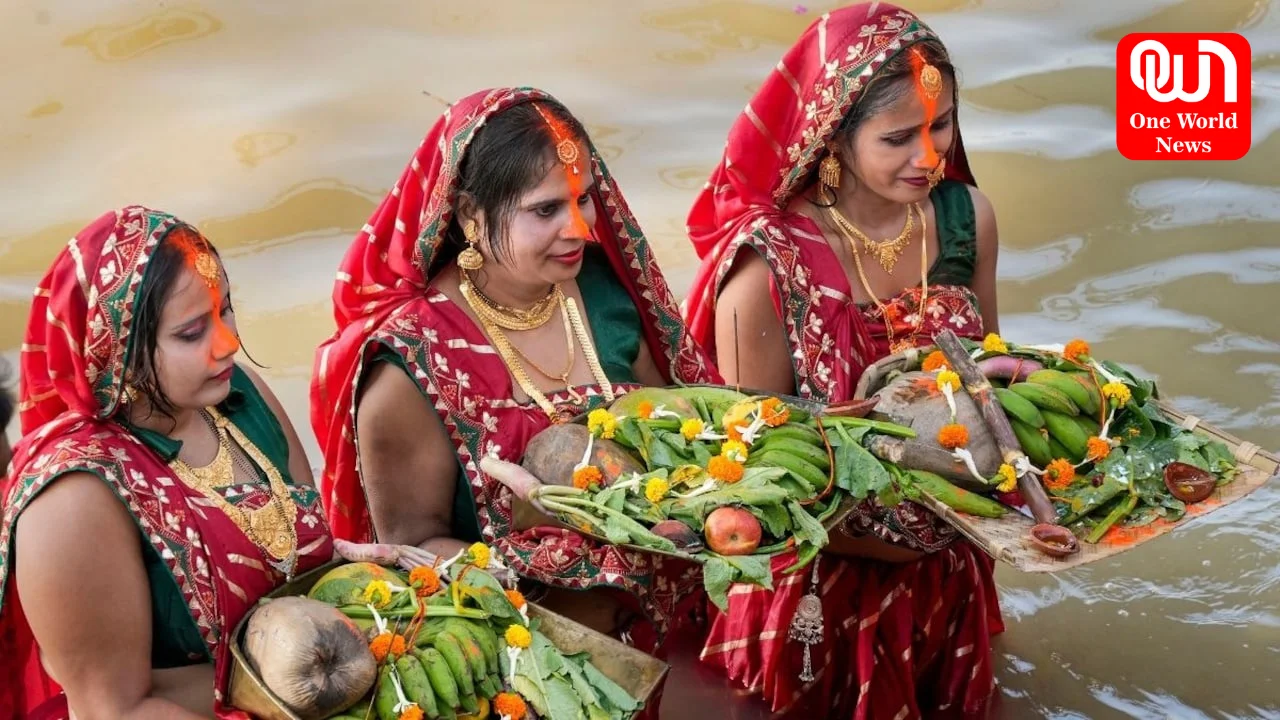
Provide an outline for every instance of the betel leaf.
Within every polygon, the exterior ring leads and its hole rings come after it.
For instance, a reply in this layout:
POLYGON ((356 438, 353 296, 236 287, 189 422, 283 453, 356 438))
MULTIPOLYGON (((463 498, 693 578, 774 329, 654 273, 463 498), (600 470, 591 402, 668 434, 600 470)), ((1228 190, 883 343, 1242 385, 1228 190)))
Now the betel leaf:
POLYGON ((644 443, 640 430, 640 426, 634 418, 628 417, 622 419, 617 422, 615 433, 613 440, 623 446, 633 450, 642 451, 644 443))
POLYGON ((570 655, 564 655, 563 669, 582 703, 586 705, 600 705, 600 700, 594 687, 588 679, 583 669, 583 665, 589 663, 589 655, 585 653, 578 653, 570 655))
POLYGON ((753 555, 738 555, 734 556, 724 556, 724 560, 736 571, 737 577, 736 582, 748 582, 767 589, 772 589, 772 579, 769 556, 753 555))
POLYGON ((642 704, 619 685, 605 675, 591 663, 583 664, 584 673, 603 699, 607 700, 608 704, 625 713, 632 713, 641 708, 642 704))
POLYGON ((791 517, 783 506, 776 504, 762 506, 753 506, 748 508, 761 524, 767 534, 775 538, 784 538, 790 534, 791 526, 791 517))
POLYGON ((545 682, 548 711, 547 720, 578 720, 584 717, 583 704, 571 684, 564 678, 557 675, 549 677, 545 682))

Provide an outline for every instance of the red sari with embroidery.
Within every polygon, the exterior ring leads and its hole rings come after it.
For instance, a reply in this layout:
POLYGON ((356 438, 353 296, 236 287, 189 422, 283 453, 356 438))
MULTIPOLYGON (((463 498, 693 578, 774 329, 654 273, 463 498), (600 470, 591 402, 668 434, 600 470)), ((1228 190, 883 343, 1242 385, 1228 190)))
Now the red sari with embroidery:
MULTIPOLYGON (((676 604, 699 586, 694 567, 590 540, 570 530, 546 526, 518 532, 512 526, 511 491, 480 472, 477 462, 487 453, 518 463, 529 440, 552 421, 536 403, 515 403, 509 371, 482 331, 459 306, 429 284, 432 277, 450 258, 445 238, 457 192, 458 169, 472 137, 485 120, 516 104, 547 99, 540 91, 526 88, 482 91, 453 104, 431 130, 396 185, 355 240, 343 260, 333 294, 338 331, 318 349, 311 391, 313 428, 326 455, 321 492, 335 536, 355 541, 372 541, 374 534, 358 468, 354 438, 355 395, 366 364, 385 347, 394 351, 436 411, 455 448, 481 536, 523 577, 565 589, 616 588, 638 604, 652 624, 638 629, 637 645, 653 647, 675 611, 676 604)), ((614 275, 639 310, 644 340, 664 377, 685 383, 718 382, 718 376, 688 333, 646 241, 601 158, 591 149, 597 222, 592 235, 606 255, 614 275)), ((569 416, 594 408, 603 401, 599 386, 577 387, 581 402, 563 391, 548 398, 569 416)), ((614 385, 618 395, 634 386, 614 385)))
MULTIPOLYGON (((133 319, 146 263, 167 233, 181 223, 171 216, 135 206, 104 214, 69 242, 37 289, 23 346, 19 408, 24 438, 15 450, 12 472, 3 484, 3 523, 0 527, 0 701, 0 717, 66 718, 66 698, 42 668, 36 641, 26 621, 12 577, 14 529, 18 517, 36 495, 67 472, 88 472, 105 481, 137 522, 141 540, 153 548, 173 576, 215 667, 215 709, 219 717, 248 717, 224 704, 231 664, 230 632, 259 599, 285 581, 283 575, 271 566, 269 557, 199 492, 180 481, 156 452, 111 418, 120 403, 133 319)), ((298 510, 295 526, 298 540, 298 574, 332 559, 332 544, 315 491, 297 485, 291 491, 298 510)), ((238 486, 236 504, 248 511, 273 501, 267 482, 238 486)))
MULTIPOLYGON (((779 575, 792 559, 776 558, 774 591, 739 585, 731 591, 728 613, 713 612, 712 628, 701 658, 750 690, 762 693, 772 710, 787 717, 917 718, 944 715, 981 716, 994 688, 989 637, 1002 630, 990 560, 928 510, 908 502, 888 511, 869 502, 857 511, 845 530, 929 553, 923 559, 902 565, 822 555, 816 567, 816 590, 823 603, 824 641, 812 648, 815 681, 799 681, 803 646, 787 637, 797 605, 810 586, 812 574, 779 575)), ((731 131, 723 160, 692 209, 687 225, 702 262, 686 307, 692 333, 714 354, 715 305, 718 292, 739 251, 759 252, 771 269, 773 302, 792 344, 792 362, 798 395, 826 402, 849 400, 864 369, 889 352, 885 317, 877 307, 855 304, 848 277, 816 224, 786 208, 810 184, 827 142, 880 65, 918 40, 937 36, 913 14, 885 3, 866 3, 831 12, 812 24, 767 79, 731 131)), ((923 345, 944 326, 969 337, 983 337, 973 291, 959 284, 930 284, 924 308, 921 287, 912 287, 883 302, 897 338, 914 336, 923 345)), ((947 170, 949 180, 973 184, 958 133, 947 170)))

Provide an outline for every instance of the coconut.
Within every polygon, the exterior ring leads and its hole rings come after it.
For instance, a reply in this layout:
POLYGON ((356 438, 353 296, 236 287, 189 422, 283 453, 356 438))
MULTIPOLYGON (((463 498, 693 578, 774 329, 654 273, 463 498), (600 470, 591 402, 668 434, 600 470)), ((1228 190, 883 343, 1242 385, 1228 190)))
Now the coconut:
MULTIPOLYGON (((603 485, 611 484, 621 477, 636 473, 644 474, 644 468, 626 448, 610 440, 602 438, 591 439, 591 432, 583 424, 563 423, 549 426, 535 435, 528 444, 521 465, 544 485, 572 485, 574 468, 582 461, 588 442, 592 442, 592 452, 587 462, 601 472, 603 485)), ((536 510, 529 503, 513 498, 513 514, 515 526, 520 529, 549 524, 551 520, 536 510)))
POLYGON ((377 676, 377 664, 368 646, 364 633, 337 608, 305 597, 290 596, 270 600, 253 611, 246 628, 243 647, 247 660, 264 684, 293 712, 304 720, 326 718, 350 708, 371 690, 377 676))

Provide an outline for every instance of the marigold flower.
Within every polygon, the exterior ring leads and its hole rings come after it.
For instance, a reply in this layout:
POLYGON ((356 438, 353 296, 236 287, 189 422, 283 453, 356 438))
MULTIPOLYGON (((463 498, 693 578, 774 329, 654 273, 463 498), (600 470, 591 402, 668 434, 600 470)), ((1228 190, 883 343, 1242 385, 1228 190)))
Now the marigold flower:
POLYGON ((669 483, 664 479, 655 477, 648 480, 645 486, 644 491, 645 496, 651 503, 657 503, 666 497, 669 490, 669 483))
POLYGON ((588 415, 588 428, 590 432, 598 437, 606 439, 611 439, 615 436, 617 424, 617 418, 606 409, 600 408, 590 412, 588 415))
POLYGON ((592 486, 602 484, 603 476, 600 470, 594 466, 586 465, 575 470, 572 477, 573 481, 573 486, 578 489, 585 490, 592 486))
POLYGON ((501 718, 510 718, 510 720, 523 720, 528 712, 525 700, 515 693, 504 692, 498 694, 493 701, 493 711, 501 718))
POLYGON ((1005 493, 1011 492, 1017 488, 1017 477, 1016 472, 1012 466, 1006 463, 999 466, 998 474, 1002 479, 997 487, 997 491, 1005 493))
POLYGON ((1100 437, 1095 436, 1089 438, 1087 442, 1087 451, 1086 456, 1088 460, 1096 462, 1105 459, 1109 454, 1111 450, 1111 446, 1108 441, 1100 437))
POLYGON ((704 472, 703 468, 696 465, 681 465, 670 475, 669 484, 673 486, 678 484, 687 485, 693 484, 704 472))
POLYGON ((1007 353, 1008 349, 1007 345, 999 335, 995 333, 990 333, 985 336, 982 345, 982 349, 987 352, 1007 353))
POLYGON ((790 415, 790 409, 780 399, 771 397, 766 399, 761 402, 761 419, 770 427, 776 427, 786 423, 790 415))
POLYGON ((374 605, 375 609, 384 607, 392 601, 393 597, 393 593, 388 582, 381 580, 373 580, 366 587, 363 593, 362 598, 365 603, 374 605))
POLYGON ((1075 468, 1068 460, 1060 458, 1052 461, 1045 470, 1044 475, 1045 481, 1045 485, 1051 489, 1058 490, 1064 489, 1070 485, 1075 479, 1075 468))
POLYGON ((510 603, 518 610, 526 606, 527 605, 527 601, 521 592, 513 589, 505 590, 505 594, 510 603))
POLYGON ((715 479, 728 483, 735 483, 742 479, 744 472, 743 465, 721 455, 712 458, 708 465, 708 473, 715 479))
POLYGON ((399 720, 423 720, 424 714, 420 707, 416 704, 411 704, 401 711, 398 717, 399 720))
POLYGON ((741 424, 730 424, 725 426, 725 434, 730 440, 742 442, 743 438, 743 432, 747 426, 746 422, 741 424))
POLYGON ((504 638, 509 646, 524 649, 530 646, 532 639, 530 631, 522 625, 516 624, 511 624, 506 630, 504 634, 504 638))
POLYGON ((376 636, 369 644, 370 650, 378 663, 382 663, 387 657, 398 658, 406 652, 406 642, 403 636, 389 632, 383 632, 376 636))
POLYGON ((702 421, 696 418, 692 418, 683 421, 680 428, 681 434, 689 441, 693 441, 704 431, 705 427, 702 421))
POLYGON ((491 559, 491 552, 489 547, 483 543, 477 542, 470 546, 468 552, 470 556, 472 564, 479 568, 484 569, 488 567, 491 559))
POLYGON ((646 400, 639 403, 637 407, 637 417, 644 419, 650 419, 655 409, 655 408, 652 402, 646 400))
POLYGON ((959 389, 961 385, 959 375, 955 372, 949 369, 943 369, 937 373, 936 383, 939 390, 944 390, 948 385, 953 392, 959 389))
POLYGON ((739 440, 730 440, 725 442, 721 446, 721 455, 737 463, 745 463, 748 458, 749 450, 745 443, 739 440))
POLYGON ((438 574, 433 568, 426 566, 417 566, 410 572, 409 579, 410 583, 414 586, 419 597, 426 597, 435 594, 440 588, 440 579, 438 574))
POLYGON ((1113 407, 1119 407, 1125 405, 1130 401, 1132 394, 1128 386, 1121 382, 1108 382, 1102 386, 1101 390, 1103 395, 1110 400, 1113 407))
POLYGON ((1090 355, 1090 347, 1086 342, 1080 339, 1074 339, 1066 344, 1063 353, 1064 358, 1074 362, 1079 362, 1081 357, 1090 355))
POLYGON ((922 370, 925 372, 933 372, 940 369, 944 369, 949 367, 947 360, 944 354, 940 351, 936 350, 927 355, 922 364, 922 370))
POLYGON ((943 447, 949 450, 953 450, 964 447, 969 443, 969 437, 967 429, 963 424, 952 423, 943 426, 938 433, 937 439, 939 444, 943 447))

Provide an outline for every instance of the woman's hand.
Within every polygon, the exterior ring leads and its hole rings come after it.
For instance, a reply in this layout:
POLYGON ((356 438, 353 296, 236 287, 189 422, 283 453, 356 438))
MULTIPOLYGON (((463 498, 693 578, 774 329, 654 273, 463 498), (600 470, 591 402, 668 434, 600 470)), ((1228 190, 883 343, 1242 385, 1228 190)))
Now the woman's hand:
POLYGON ((413 546, 405 545, 376 543, 358 544, 339 539, 334 539, 335 557, 350 562, 368 562, 385 566, 397 566, 405 570, 410 570, 420 566, 436 567, 442 559, 430 552, 413 546))

